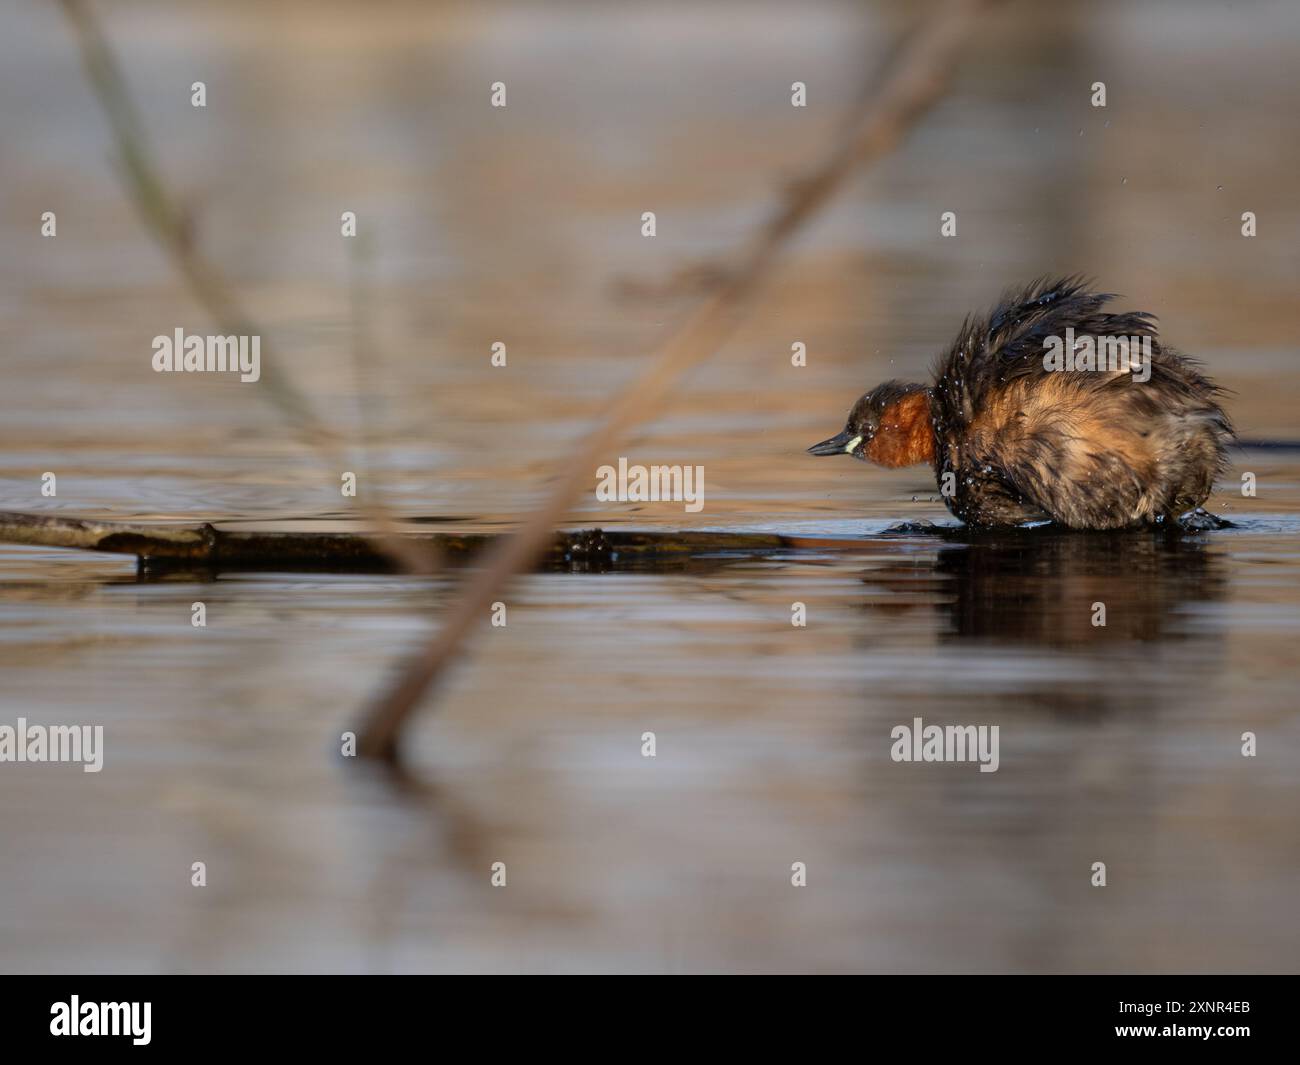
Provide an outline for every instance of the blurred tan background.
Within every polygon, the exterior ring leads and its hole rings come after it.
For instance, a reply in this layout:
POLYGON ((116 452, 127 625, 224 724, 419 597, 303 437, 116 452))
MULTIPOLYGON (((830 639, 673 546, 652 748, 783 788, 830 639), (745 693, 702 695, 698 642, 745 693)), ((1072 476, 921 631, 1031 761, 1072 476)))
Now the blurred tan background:
MULTIPOLYGON (((951 547, 926 537, 867 541, 858 555, 764 560, 690 574, 536 575, 511 594, 509 628, 485 636, 415 740, 416 766, 437 790, 406 792, 337 757, 337 735, 448 598, 445 580, 232 574, 210 582, 136 583, 131 561, 0 547, 0 719, 106 725, 106 768, 0 766, 0 967, 12 971, 481 970, 1294 971, 1297 960, 1296 538, 1300 472, 1293 455, 1258 453, 1236 469, 1209 506, 1251 524, 1177 549, 951 547), (890 763, 889 728, 913 718, 1003 725, 1001 770, 890 763), (1079 622, 1099 594, 1115 619, 1108 635, 1079 622), (1260 475, 1258 498, 1234 492, 1243 467, 1260 475), (1258 760, 1239 754, 1244 729, 1263 736, 1258 760), (1110 863, 1111 887, 1087 886, 1096 859, 1110 863), (792 861, 809 862, 809 888, 788 886, 792 861), (659 733, 658 759, 639 757, 643 730, 659 733), (188 627, 196 599, 208 603, 209 630, 188 627), (193 860, 209 862, 209 887, 189 886, 193 860), (809 604, 809 629, 790 628, 794 600, 809 604), (509 863, 509 887, 488 886, 495 860, 509 863)), ((403 512, 488 528, 515 520, 611 393, 698 302, 711 270, 760 223, 781 187, 826 149, 865 75, 927 3, 524 4, 115 2, 97 5, 171 187, 192 213, 196 239, 264 323, 277 357, 340 430, 357 431, 361 401, 374 402, 382 443, 369 464, 403 512), (376 338, 359 393, 352 363, 345 210, 355 211, 372 250, 366 304, 376 338), (507 82, 508 108, 489 107, 491 82, 507 82), (807 82, 809 107, 790 107, 791 82, 807 82), (496 340, 508 344, 507 370, 488 362, 496 340), (207 83, 207 109, 189 104, 196 80, 207 83)), ((836 430, 855 395, 884 377, 922 375, 967 314, 1037 273, 1082 271, 1160 318, 1164 339, 1206 361, 1244 435, 1296 438, 1300 8, 1283 3, 1010 3, 988 16, 949 95, 887 161, 861 176, 802 237, 740 332, 622 452, 636 462, 705 464, 707 507, 580 504, 575 522, 871 532, 900 519, 948 520, 927 474, 808 459, 802 449, 836 430), (957 212, 958 236, 940 237, 941 212, 957 212), (807 344, 808 367, 790 366, 792 342, 807 344), (1093 82, 1106 82, 1108 107, 1089 105, 1093 82), (1258 237, 1240 235, 1245 210, 1257 213, 1258 237)), ((154 334, 211 329, 139 224, 110 165, 107 129, 55 4, 8 0, 0 17, 0 507, 198 518, 348 517, 338 482, 252 385, 150 371, 154 334), (59 472, 58 498, 38 494, 44 470, 59 472), (57 211, 57 239, 38 235, 44 210, 57 211)))

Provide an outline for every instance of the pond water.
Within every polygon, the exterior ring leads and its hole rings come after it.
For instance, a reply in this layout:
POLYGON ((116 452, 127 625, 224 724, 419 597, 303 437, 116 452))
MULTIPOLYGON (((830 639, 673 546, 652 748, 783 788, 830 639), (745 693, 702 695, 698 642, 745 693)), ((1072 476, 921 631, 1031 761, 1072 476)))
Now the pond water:
MULTIPOLYGON (((1189 535, 887 532, 900 521, 951 524, 928 473, 809 458, 803 448, 838 430, 854 397, 883 378, 921 378, 967 314, 1037 273, 1083 271, 1161 319, 1162 335, 1221 381, 1243 438, 1298 439, 1297 272, 1296 9, 1259 4, 1247 21, 1211 5, 1065 5, 991 14, 951 94, 893 156, 855 182, 801 238, 734 338, 607 461, 704 465, 706 505, 577 503, 571 527, 753 531, 801 537, 806 547, 698 558, 675 567, 531 574, 507 592, 508 625, 484 628, 409 735, 409 777, 339 756, 341 734, 453 599, 462 577, 227 572, 142 580, 130 558, 0 545, 0 723, 103 725, 104 769, 0 762, 0 969, 7 971, 1294 971, 1300 960, 1300 720, 1295 713, 1300 612, 1300 450, 1241 449, 1208 506, 1234 527, 1189 535), (892 729, 922 723, 999 726, 999 767, 893 761, 892 729), (1108 81, 1108 107, 1088 105, 1095 80, 1108 81), (938 235, 945 210, 958 213, 958 237, 938 235), (1241 236, 1241 212, 1257 213, 1258 236, 1241 236)), ((350 457, 362 494, 445 531, 506 531, 538 499, 582 431, 700 298, 711 267, 761 220, 775 192, 831 139, 864 69, 883 55, 908 6, 646 5, 634 12, 562 6, 140 4, 102 8, 163 168, 193 216, 196 238, 263 326, 267 350, 334 427, 375 443, 350 457), (372 243, 363 301, 372 339, 357 370, 342 210, 355 210, 372 243), (509 83, 509 107, 487 107, 492 81, 509 83), (788 106, 793 80, 809 83, 810 107, 788 106), (191 108, 188 86, 202 79, 209 106, 191 108), (639 235, 644 210, 657 211, 658 236, 639 235)), ((209 325, 139 226, 107 160, 111 142, 55 6, 8 8, 0 41, 0 234, 0 509, 331 529, 358 516, 336 469, 302 442, 259 385, 150 371, 152 337, 209 325), (58 213, 57 239, 38 235, 45 210, 58 213)))

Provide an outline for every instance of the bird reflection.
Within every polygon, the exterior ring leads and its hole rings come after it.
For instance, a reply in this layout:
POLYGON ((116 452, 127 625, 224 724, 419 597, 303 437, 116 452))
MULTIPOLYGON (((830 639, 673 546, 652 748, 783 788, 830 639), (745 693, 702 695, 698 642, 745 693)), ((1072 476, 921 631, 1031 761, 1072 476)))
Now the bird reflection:
POLYGON ((1197 690, 1223 659, 1225 641, 1218 614, 1203 607, 1226 599, 1228 584, 1213 540, 1172 529, 1097 533, 1042 527, 981 533, 962 528, 930 530, 943 540, 927 568, 915 554, 864 573, 863 582, 915 604, 918 591, 938 614, 937 640, 953 653, 952 668, 969 672, 975 661, 961 649, 1002 647, 1010 654, 984 663, 965 691, 967 698, 1074 717, 1101 715, 1133 708, 1156 712, 1197 690))
POLYGON ((1130 531, 1098 534, 1048 529, 1031 529, 972 538, 939 549, 934 572, 946 579, 948 593, 941 607, 948 620, 947 639, 981 638, 1065 648, 1081 648, 1187 638, 1186 608, 1196 603, 1221 601, 1228 587, 1213 547, 1204 538, 1182 535, 1175 531, 1130 531))

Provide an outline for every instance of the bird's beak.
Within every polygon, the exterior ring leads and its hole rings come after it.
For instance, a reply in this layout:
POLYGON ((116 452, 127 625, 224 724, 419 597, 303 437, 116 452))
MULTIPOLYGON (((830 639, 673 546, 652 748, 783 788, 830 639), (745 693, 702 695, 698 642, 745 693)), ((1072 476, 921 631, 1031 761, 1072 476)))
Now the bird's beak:
POLYGON ((847 428, 835 436, 814 445, 807 449, 808 453, 817 456, 825 456, 851 453, 862 441, 862 436, 852 434, 851 430, 847 428))

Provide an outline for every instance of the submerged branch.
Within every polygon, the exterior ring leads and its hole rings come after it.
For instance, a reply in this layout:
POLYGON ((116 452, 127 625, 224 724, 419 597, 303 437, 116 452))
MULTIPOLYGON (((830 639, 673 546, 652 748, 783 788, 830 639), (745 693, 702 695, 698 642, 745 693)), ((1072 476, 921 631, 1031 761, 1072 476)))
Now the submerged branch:
MULTIPOLYGON (((391 554, 378 550, 367 533, 263 531, 221 528, 209 523, 193 524, 105 521, 64 516, 0 511, 0 543, 46 546, 137 556, 146 569, 278 569, 359 572, 395 569, 391 554)), ((750 555, 781 550, 822 548, 831 544, 844 548, 861 543, 857 539, 831 540, 746 532, 614 531, 590 530, 554 532, 536 561, 542 568, 594 568, 634 567, 650 563, 661 566, 709 555, 750 555)), ((400 534, 409 544, 436 550, 451 564, 471 561, 506 536, 492 533, 436 533, 411 531, 400 534)))
MULTIPOLYGON (((1111 543, 1151 537, 1170 538, 1239 526, 1198 508, 1175 522, 1118 530, 1072 530, 1047 523, 1008 527, 973 527, 960 524, 937 525, 927 521, 904 521, 880 530, 846 535, 766 533, 742 530, 561 530, 554 532, 534 563, 539 570, 667 570, 683 564, 699 570, 743 558, 786 559, 794 551, 834 558, 857 552, 874 552, 889 540, 925 538, 966 545, 988 542, 1023 546, 1060 538, 1111 543)), ((137 556, 144 572, 277 570, 316 572, 397 571, 391 554, 376 549, 371 530, 315 532, 229 528, 206 523, 104 521, 51 514, 0 511, 0 542, 137 556)), ((473 563, 509 533, 430 532, 407 528, 400 533, 408 544, 437 552, 451 565, 473 563)))

